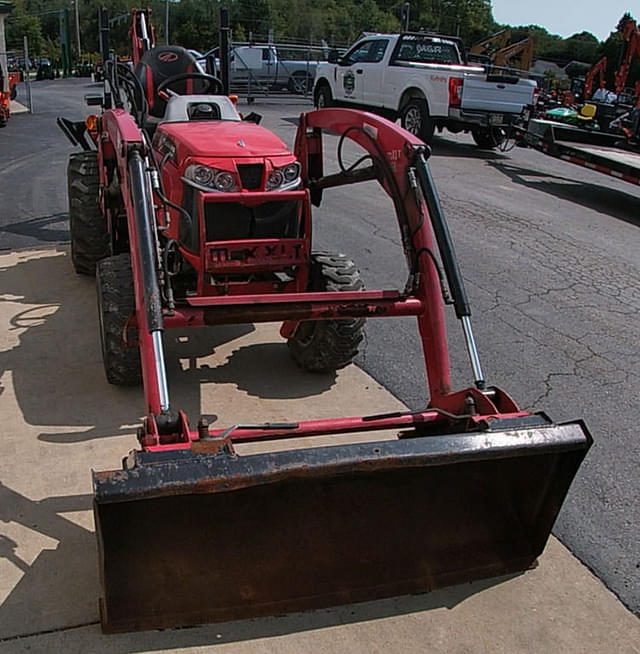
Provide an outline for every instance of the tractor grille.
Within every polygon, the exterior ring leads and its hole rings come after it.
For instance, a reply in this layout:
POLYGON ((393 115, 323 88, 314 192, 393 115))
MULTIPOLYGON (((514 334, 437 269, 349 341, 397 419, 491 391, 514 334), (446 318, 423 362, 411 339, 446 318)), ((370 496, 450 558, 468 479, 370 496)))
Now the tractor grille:
POLYGON ((246 190, 258 190, 262 188, 263 168, 263 164, 238 164, 237 166, 243 188, 246 190))
POLYGON ((263 202, 255 207, 249 207, 236 203, 226 203, 218 202, 205 204, 205 237, 208 242, 214 241, 237 240, 257 238, 285 238, 298 236, 298 203, 294 201, 263 202))

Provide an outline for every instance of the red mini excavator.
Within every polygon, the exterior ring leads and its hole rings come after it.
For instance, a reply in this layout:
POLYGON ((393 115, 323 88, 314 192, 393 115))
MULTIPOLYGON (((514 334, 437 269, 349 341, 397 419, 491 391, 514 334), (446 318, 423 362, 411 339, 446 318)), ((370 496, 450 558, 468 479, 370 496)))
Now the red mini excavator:
MULTIPOLYGON (((618 24, 617 29, 621 33, 623 42, 618 64, 618 68, 615 73, 615 90, 618 95, 624 91, 631 66, 631 64, 636 57, 640 57, 640 31, 635 21, 627 13, 618 24)), ((635 91, 636 107, 640 106, 640 79, 635 84, 635 91)))
POLYGON ((59 120, 64 132, 84 150, 69 157, 69 183, 72 259, 78 273, 96 273, 103 355, 108 382, 143 385, 146 417, 138 430, 138 446, 118 470, 94 473, 95 512, 102 580, 101 612, 104 631, 151 629, 274 614, 426 590, 529 569, 542 551, 573 478, 592 441, 583 423, 554 424, 546 415, 522 410, 505 392, 485 382, 471 326, 471 314, 450 235, 428 165, 429 149, 418 139, 382 117, 351 109, 324 109, 301 115, 293 153, 277 137, 254 122, 242 120, 218 79, 202 72, 183 48, 155 45, 147 11, 133 11, 134 70, 105 56, 105 92, 98 100, 103 112, 81 124, 59 120), (240 414, 235 426, 213 427, 171 403, 164 362, 163 333, 174 328, 244 322, 282 321, 281 333, 298 364, 311 371, 334 370, 350 363, 357 351, 365 319, 416 315, 428 376, 424 410, 282 423, 245 424, 240 414), (343 254, 313 250, 311 207, 332 187, 376 179, 391 199, 407 264, 407 281, 402 289, 365 290, 353 262, 343 254), (450 303, 461 323, 474 380, 467 388, 452 389, 444 314, 450 303), (339 150, 350 140, 367 152, 357 164, 327 175, 323 162, 323 132, 339 134, 339 150), (389 440, 287 450, 288 439, 381 430, 389 440), (233 446, 248 441, 279 441, 281 451, 240 456, 233 446))

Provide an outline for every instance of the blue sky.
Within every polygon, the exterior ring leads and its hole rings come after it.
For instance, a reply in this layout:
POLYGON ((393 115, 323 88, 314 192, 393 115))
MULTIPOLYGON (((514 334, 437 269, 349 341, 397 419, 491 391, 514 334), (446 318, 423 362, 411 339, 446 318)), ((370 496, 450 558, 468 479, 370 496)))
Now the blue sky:
POLYGON ((618 21, 625 12, 630 12, 636 20, 640 20, 640 12, 635 3, 628 0, 582 0, 578 2, 569 0, 492 0, 493 15, 496 22, 514 25, 536 24, 546 28, 548 32, 559 35, 565 38, 581 31, 589 31, 600 40, 605 40, 614 29, 618 21))

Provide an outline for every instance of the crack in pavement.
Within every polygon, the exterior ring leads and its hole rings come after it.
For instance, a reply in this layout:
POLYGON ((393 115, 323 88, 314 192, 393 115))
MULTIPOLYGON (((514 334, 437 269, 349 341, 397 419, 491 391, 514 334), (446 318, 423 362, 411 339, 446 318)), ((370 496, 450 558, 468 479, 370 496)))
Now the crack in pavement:
POLYGON ((6 637, 0 637, 0 644, 23 639, 52 634, 65 632, 68 631, 93 626, 100 625, 100 620, 61 627, 48 629, 30 633, 19 634, 6 637))

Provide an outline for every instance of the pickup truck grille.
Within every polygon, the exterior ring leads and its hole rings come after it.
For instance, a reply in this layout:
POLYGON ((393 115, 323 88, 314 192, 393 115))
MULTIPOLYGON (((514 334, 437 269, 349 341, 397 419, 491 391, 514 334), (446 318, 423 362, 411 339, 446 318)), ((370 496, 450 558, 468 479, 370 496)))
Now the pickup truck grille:
POLYGON ((238 164, 237 166, 243 188, 246 190, 258 190, 262 188, 263 170, 263 164, 238 164))

